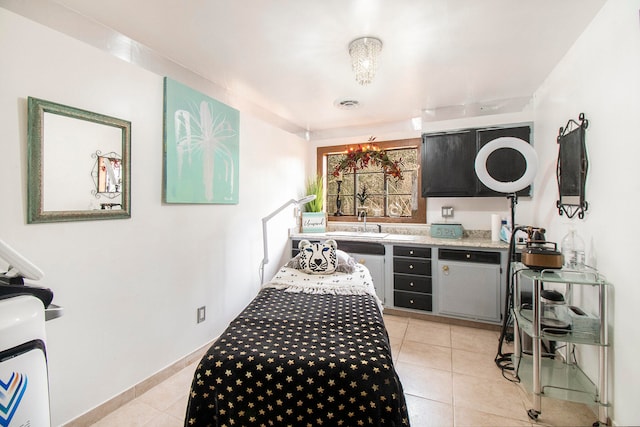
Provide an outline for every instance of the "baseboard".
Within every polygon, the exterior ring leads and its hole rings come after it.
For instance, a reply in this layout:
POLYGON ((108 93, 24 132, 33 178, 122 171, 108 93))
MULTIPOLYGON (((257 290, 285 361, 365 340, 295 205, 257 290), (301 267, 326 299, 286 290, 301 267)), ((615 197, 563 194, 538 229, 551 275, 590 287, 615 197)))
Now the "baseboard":
POLYGON ((107 415, 136 398, 143 394, 172 376, 184 368, 201 359, 215 340, 214 340, 156 373, 130 388, 65 424, 62 427, 82 427, 96 423, 107 415))
POLYGON ((430 321, 452 325, 472 327, 479 329, 484 329, 497 331, 501 330, 501 325, 486 323, 478 321, 455 318, 435 315, 426 313, 423 313, 401 309, 384 307, 384 314, 394 315, 422 320, 430 321))

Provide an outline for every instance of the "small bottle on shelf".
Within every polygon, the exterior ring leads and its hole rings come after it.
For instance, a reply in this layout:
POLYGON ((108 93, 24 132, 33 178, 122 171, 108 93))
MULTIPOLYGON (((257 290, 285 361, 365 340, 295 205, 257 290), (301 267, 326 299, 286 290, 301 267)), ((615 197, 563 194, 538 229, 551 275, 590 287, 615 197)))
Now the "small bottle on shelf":
POLYGON ((569 269, 580 270, 584 268, 585 264, 585 245, 583 240, 577 233, 574 227, 571 227, 569 231, 562 240, 561 245, 561 250, 564 260, 564 267, 569 269))

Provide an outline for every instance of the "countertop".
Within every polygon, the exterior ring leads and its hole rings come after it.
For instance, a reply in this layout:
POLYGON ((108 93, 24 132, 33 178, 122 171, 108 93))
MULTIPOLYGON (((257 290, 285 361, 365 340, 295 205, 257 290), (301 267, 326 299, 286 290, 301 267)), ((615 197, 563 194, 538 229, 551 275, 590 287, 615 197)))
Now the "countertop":
POLYGON ((459 247, 474 248, 508 250, 508 244, 502 241, 496 242, 487 237, 487 233, 472 233, 465 232, 465 237, 458 239, 434 238, 428 235, 420 234, 408 234, 380 233, 363 233, 336 231, 330 231, 322 233, 291 233, 291 238, 312 240, 315 239, 330 239, 346 241, 356 241, 377 243, 384 244, 406 244, 445 247, 459 247))

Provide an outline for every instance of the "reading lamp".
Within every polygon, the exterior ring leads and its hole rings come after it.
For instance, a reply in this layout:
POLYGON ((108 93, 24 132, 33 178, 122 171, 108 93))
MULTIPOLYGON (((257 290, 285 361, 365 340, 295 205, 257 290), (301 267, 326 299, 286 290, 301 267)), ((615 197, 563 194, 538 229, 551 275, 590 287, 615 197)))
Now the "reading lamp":
POLYGON ((515 258, 515 240, 516 232, 523 227, 516 227, 515 220, 515 206, 517 202, 517 192, 532 184, 537 172, 538 160, 536 152, 528 142, 516 137, 499 137, 484 145, 478 152, 474 164, 477 177, 484 185, 494 191, 507 194, 507 198, 511 200, 511 235, 509 239, 509 244, 506 280, 505 315, 502 320, 502 327, 495 362, 500 366, 507 360, 512 360, 502 352, 502 346, 506 335, 509 322, 511 318, 511 293, 513 277, 511 273, 511 265, 515 258), (501 149, 513 149, 523 156, 525 163, 525 170, 522 176, 514 181, 499 181, 493 178, 488 171, 486 163, 490 155, 501 149))
POLYGON ((264 267, 269 261, 268 255, 267 232, 267 222, 276 215, 289 206, 293 204, 293 205, 300 206, 310 202, 316 199, 316 195, 308 195, 298 200, 292 199, 288 201, 271 213, 262 219, 263 241, 263 246, 264 256, 262 262, 261 261, 260 274, 261 284, 264 283, 264 267))

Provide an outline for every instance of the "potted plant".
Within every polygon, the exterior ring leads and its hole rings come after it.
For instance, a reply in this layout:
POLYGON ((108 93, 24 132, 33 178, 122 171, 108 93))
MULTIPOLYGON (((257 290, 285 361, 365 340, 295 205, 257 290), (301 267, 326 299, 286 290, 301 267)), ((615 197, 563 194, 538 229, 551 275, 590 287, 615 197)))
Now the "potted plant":
POLYGON ((356 196, 359 202, 361 207, 364 207, 365 203, 369 196, 366 185, 363 184, 361 187, 361 191, 360 193, 356 193, 356 196))
POLYGON ((305 212, 323 212, 323 178, 321 175, 317 175, 314 177, 309 177, 306 184, 306 195, 316 195, 316 199, 304 205, 305 212))
POLYGON ((303 232, 326 232, 326 222, 327 224, 326 214, 323 210, 323 201, 324 181, 322 175, 316 175, 307 179, 305 190, 306 190, 306 195, 316 195, 316 199, 304 205, 303 209, 301 227, 303 232))

